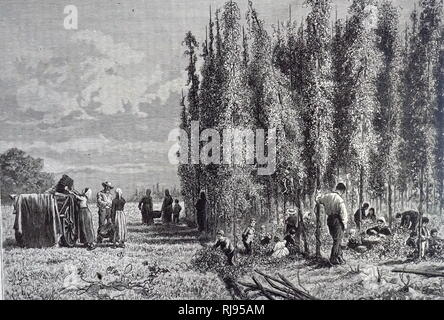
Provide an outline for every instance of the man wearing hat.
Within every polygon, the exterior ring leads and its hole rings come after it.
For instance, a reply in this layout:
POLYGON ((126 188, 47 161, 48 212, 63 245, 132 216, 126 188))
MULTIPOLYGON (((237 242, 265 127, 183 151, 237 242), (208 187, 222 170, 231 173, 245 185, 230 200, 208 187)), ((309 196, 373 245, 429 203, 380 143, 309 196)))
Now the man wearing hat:
POLYGON ((299 218, 297 214, 297 209, 288 209, 287 212, 288 217, 287 218, 285 221, 286 225, 285 233, 287 234, 292 229, 298 230, 299 224, 299 218))
POLYGON ((106 224, 107 220, 111 219, 111 209, 113 198, 111 191, 113 188, 112 184, 107 181, 102 183, 102 185, 104 189, 101 191, 97 193, 97 202, 99 218, 99 228, 106 224))

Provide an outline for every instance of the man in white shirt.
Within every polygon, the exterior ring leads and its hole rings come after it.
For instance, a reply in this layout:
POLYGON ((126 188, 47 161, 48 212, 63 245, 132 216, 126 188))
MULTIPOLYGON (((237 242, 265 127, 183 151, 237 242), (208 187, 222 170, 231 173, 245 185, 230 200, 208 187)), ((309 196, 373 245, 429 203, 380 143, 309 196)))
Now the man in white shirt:
POLYGON ((347 227, 348 215, 344 200, 342 198, 346 191, 346 186, 342 183, 338 183, 335 191, 324 195, 317 198, 317 205, 324 205, 324 210, 327 217, 327 224, 334 243, 331 251, 330 262, 335 265, 346 263, 342 256, 342 252, 341 245, 344 232, 347 227))

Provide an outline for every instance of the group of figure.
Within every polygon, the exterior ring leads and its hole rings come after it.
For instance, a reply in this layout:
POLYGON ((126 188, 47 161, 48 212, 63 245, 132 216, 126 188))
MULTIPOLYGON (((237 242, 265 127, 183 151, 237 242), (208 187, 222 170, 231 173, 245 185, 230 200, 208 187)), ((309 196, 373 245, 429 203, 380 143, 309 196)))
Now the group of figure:
MULTIPOLYGON (((327 223, 333 242, 330 257, 330 263, 334 265, 345 263, 342 251, 342 242, 347 225, 348 217, 346 206, 343 198, 346 191, 346 186, 342 183, 338 183, 334 191, 317 197, 316 201, 318 205, 323 206, 327 217, 327 223)), ((430 233, 428 227, 429 219, 426 217, 422 217, 420 230, 419 231, 420 216, 419 212, 412 210, 396 214, 396 218, 400 220, 400 226, 408 229, 412 231, 411 236, 407 241, 411 246, 416 248, 421 244, 421 259, 427 254, 436 254, 442 247, 442 240, 438 238, 438 231, 434 228, 430 233)), ((355 212, 354 219, 356 226, 360 229, 364 220, 369 220, 378 224, 368 229, 363 233, 366 236, 370 236, 377 238, 377 242, 384 238, 392 235, 392 230, 388 227, 384 217, 377 217, 373 208, 370 208, 368 212, 369 205, 365 203, 362 208, 355 212)), ((366 247, 365 249, 371 248, 373 242, 368 241, 368 247, 362 240, 362 233, 357 237, 353 237, 353 231, 351 235, 348 246, 353 249, 366 247)))
MULTIPOLYGON (((256 220, 252 219, 247 227, 243 231, 241 236, 244 249, 243 248, 243 253, 250 256, 254 250, 254 246, 259 246, 262 248, 269 248, 273 241, 274 243, 270 251, 271 257, 279 259, 300 251, 300 246, 301 222, 296 209, 289 209, 287 212, 288 216, 285 222, 285 229, 283 238, 277 232, 274 236, 266 230, 266 226, 262 225, 260 228, 260 232, 258 237, 256 237, 256 220)), ((214 249, 220 248, 227 258, 228 265, 234 265, 234 258, 239 250, 235 247, 229 238, 225 234, 223 230, 219 230, 216 235, 216 242, 213 246, 214 249)))
MULTIPOLYGON (((443 240, 438 237, 438 230, 434 228, 429 231, 429 218, 425 216, 421 218, 419 212, 414 210, 408 210, 401 213, 397 213, 395 217, 399 223, 400 228, 411 231, 406 243, 406 245, 414 249, 412 256, 419 256, 418 248, 421 246, 421 258, 428 256, 434 256, 441 252, 443 240)), ((384 217, 376 218, 371 207, 368 213, 365 211, 370 207, 366 202, 361 209, 356 212, 354 217, 356 225, 359 229, 361 226, 361 220, 371 219, 373 222, 377 221, 378 225, 367 230, 365 235, 383 237, 392 235, 392 231, 386 224, 384 217)), ((355 248, 359 248, 359 245, 365 244, 365 240, 360 243, 354 238, 352 237, 349 242, 349 247, 355 248)), ((372 245, 366 245, 367 249, 372 245)))
POLYGON ((410 235, 406 242, 406 245, 414 249, 412 256, 414 257, 419 255, 418 248, 420 244, 421 250, 421 258, 429 257, 433 257, 442 253, 442 249, 444 248, 444 241, 438 235, 438 230, 435 228, 429 230, 429 223, 430 221, 428 217, 424 217, 420 218, 420 216, 418 212, 411 210, 397 215, 397 218, 402 220, 400 226, 410 231, 410 235), (421 226, 419 229, 419 222, 421 220, 421 226))
POLYGON ((114 195, 111 191, 114 188, 110 182, 102 182, 103 189, 97 193, 98 223, 97 238, 94 228, 92 213, 89 207, 89 203, 92 197, 92 190, 88 187, 79 192, 75 191, 73 185, 73 181, 68 175, 63 175, 57 185, 46 191, 59 197, 66 197, 70 194, 76 201, 79 209, 78 216, 78 235, 80 243, 87 247, 88 251, 96 249, 96 243, 101 243, 105 237, 113 241, 113 248, 116 248, 118 243, 123 248, 127 235, 127 230, 126 215, 124 209, 126 201, 123 197, 121 188, 116 188, 114 195))
MULTIPOLYGON (((174 224, 178 224, 180 215, 182 208, 179 203, 178 199, 173 200, 168 189, 165 189, 165 196, 161 206, 162 221, 166 224, 173 222, 174 224)), ((148 225, 152 225, 154 222, 154 213, 153 200, 151 196, 151 190, 147 188, 145 196, 139 201, 138 207, 141 213, 142 217, 142 224, 148 225)))

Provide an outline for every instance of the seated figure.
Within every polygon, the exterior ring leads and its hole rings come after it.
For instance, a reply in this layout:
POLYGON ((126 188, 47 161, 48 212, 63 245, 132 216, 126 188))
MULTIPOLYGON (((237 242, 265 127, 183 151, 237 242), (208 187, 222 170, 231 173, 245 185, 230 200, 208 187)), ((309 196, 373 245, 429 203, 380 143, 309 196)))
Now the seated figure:
POLYGON ((390 236, 392 233, 389 227, 387 226, 386 225, 385 218, 383 217, 381 217, 377 219, 377 226, 367 229, 366 233, 368 234, 366 235, 383 236, 390 236))

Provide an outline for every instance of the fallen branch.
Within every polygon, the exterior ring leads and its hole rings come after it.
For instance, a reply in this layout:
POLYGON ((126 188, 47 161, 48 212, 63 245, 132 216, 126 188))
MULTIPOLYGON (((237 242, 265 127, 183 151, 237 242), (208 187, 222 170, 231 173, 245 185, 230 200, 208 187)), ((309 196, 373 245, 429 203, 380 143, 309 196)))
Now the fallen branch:
POLYGON ((254 298, 259 296, 263 296, 270 300, 274 300, 277 298, 282 298, 288 300, 315 300, 316 298, 310 295, 304 287, 305 292, 299 289, 290 281, 283 275, 279 274, 280 279, 266 274, 256 269, 255 272, 262 276, 271 288, 267 287, 259 281, 257 277, 252 276, 253 283, 238 281, 237 283, 245 287, 244 293, 252 292, 254 298))
POLYGON ((392 272, 401 273, 405 273, 416 274, 425 276, 430 277, 444 277, 444 272, 431 271, 425 270, 417 270, 399 269, 393 269, 392 272))
POLYGON ((280 288, 280 290, 287 292, 288 292, 292 293, 290 294, 296 296, 298 300, 304 300, 304 298, 307 298, 304 292, 303 292, 295 287, 291 282, 287 280, 287 282, 283 280, 281 274, 277 274, 281 277, 282 280, 266 274, 258 270, 255 270, 255 272, 263 276, 268 283, 270 281, 274 281, 284 286, 284 288, 280 288))

